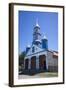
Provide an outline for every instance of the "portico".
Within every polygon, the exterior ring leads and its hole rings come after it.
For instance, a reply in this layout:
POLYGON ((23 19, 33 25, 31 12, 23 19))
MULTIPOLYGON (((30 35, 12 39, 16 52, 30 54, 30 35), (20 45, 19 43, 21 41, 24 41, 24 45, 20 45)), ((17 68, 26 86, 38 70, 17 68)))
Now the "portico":
POLYGON ((25 58, 24 63, 24 69, 28 70, 32 69, 31 70, 33 69, 34 70, 46 70, 47 69, 46 64, 47 64, 46 61, 46 55, 41 55, 35 54, 37 55, 30 56, 25 58))

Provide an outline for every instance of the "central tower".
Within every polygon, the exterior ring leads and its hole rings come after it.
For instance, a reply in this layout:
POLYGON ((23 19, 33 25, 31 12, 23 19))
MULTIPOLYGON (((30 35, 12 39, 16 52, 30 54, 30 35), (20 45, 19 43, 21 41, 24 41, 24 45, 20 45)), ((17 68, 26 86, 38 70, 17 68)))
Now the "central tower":
POLYGON ((36 24, 34 28, 33 35, 33 43, 32 44, 36 45, 40 47, 41 47, 41 38, 40 27, 38 23, 38 20, 36 20, 36 24))

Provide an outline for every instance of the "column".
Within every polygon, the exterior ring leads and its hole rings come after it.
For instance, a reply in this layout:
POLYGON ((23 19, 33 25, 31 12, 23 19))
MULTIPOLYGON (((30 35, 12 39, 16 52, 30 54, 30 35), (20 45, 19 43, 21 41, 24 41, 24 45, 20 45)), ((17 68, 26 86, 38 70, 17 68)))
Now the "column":
POLYGON ((36 69, 39 69, 39 56, 37 54, 36 59, 36 69))
POLYGON ((46 54, 46 67, 48 71, 48 56, 46 54))
POLYGON ((24 60, 24 70, 25 68, 25 58, 24 60))
POLYGON ((29 58, 28 67, 28 69, 31 69, 31 58, 29 58))

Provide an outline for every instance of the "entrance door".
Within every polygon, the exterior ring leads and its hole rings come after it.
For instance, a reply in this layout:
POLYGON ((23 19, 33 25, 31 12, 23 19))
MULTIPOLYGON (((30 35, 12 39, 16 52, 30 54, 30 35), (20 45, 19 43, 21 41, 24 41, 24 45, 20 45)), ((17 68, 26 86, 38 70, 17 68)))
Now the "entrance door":
POLYGON ((39 66, 41 70, 46 70, 46 56, 44 55, 40 55, 39 58, 39 66))
POLYGON ((26 59, 25 62, 25 69, 29 69, 28 68, 29 59, 26 59))
POLYGON ((36 69, 36 56, 33 56, 31 59, 31 69, 36 69))

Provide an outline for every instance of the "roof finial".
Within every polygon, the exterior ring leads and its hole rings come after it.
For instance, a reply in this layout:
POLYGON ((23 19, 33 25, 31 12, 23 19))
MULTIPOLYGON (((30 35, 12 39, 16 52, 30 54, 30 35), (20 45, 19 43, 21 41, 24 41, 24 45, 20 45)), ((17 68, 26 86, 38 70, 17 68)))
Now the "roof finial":
POLYGON ((27 47, 30 47, 30 44, 27 44, 27 47))
POLYGON ((38 17, 36 20, 36 26, 38 23, 38 17))
POLYGON ((44 35, 42 39, 46 39, 48 38, 44 35))
POLYGON ((38 26, 39 28, 38 19, 37 17, 36 22, 36 26, 38 26))

